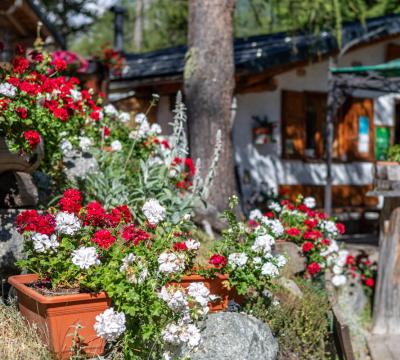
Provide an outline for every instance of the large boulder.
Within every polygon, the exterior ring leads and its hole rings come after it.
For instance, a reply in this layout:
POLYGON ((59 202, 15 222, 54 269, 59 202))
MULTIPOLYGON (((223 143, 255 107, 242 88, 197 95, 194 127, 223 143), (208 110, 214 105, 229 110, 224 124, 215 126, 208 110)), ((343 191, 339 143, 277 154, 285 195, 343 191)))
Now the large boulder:
POLYGON ((290 277, 296 274, 303 272, 306 268, 306 264, 305 257, 301 255, 301 254, 297 245, 291 242, 283 241, 278 241, 275 245, 275 252, 287 256, 288 260, 287 264, 285 265, 284 272, 287 277, 290 277))
POLYGON ((80 179, 85 179, 88 174, 95 172, 98 168, 98 164, 95 158, 89 153, 84 153, 77 151, 71 151, 63 155, 65 156, 63 158, 64 169, 64 173, 67 179, 73 183, 75 183, 80 179))
POLYGON ((39 200, 38 192, 37 188, 32 179, 32 175, 24 172, 17 172, 8 171, 0 173, 0 208, 11 208, 32 207, 37 205, 39 200))
POLYGON ((202 341, 197 352, 190 356, 192 360, 273 360, 277 358, 278 350, 278 342, 274 337, 268 325, 258 319, 242 313, 225 312, 210 314, 205 322, 205 327, 202 333, 202 341))

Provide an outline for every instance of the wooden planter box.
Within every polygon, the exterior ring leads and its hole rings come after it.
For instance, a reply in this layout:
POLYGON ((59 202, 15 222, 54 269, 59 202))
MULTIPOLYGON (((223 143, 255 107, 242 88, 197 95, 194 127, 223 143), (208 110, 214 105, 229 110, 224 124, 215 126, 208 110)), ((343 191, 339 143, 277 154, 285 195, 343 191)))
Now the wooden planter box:
POLYGON ((239 304, 243 304, 243 297, 240 296, 235 289, 228 289, 225 284, 228 280, 228 276, 226 275, 217 274, 214 278, 206 278, 202 276, 198 275, 189 275, 182 278, 180 282, 171 282, 170 285, 178 285, 186 289, 191 283, 199 282, 203 282, 210 292, 210 295, 214 295, 218 296, 218 300, 208 303, 210 313, 211 312, 217 312, 226 311, 228 308, 229 301, 232 300, 239 304))
POLYGON ((85 353, 92 356, 99 355, 103 353, 105 342, 97 336, 93 327, 96 321, 96 316, 105 311, 111 304, 111 300, 105 293, 93 294, 87 293, 56 296, 44 296, 26 285, 37 281, 38 276, 33 274, 26 275, 18 275, 10 277, 7 281, 17 290, 19 308, 21 313, 30 324, 36 324, 40 332, 40 335, 51 351, 54 352, 59 359, 70 359, 70 350, 73 343, 73 336, 77 330, 79 336, 83 339, 83 344, 85 353), (82 325, 80 329, 76 330, 76 324, 82 325))
POLYGON ((400 163, 398 162, 380 161, 376 161, 374 168, 374 186, 376 190, 385 191, 396 190, 400 190, 400 163))

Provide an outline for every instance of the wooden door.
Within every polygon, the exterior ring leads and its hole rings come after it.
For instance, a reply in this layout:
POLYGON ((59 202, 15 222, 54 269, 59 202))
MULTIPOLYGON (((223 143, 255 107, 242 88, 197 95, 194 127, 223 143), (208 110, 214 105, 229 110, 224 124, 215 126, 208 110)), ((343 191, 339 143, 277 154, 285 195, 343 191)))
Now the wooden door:
POLYGON ((339 147, 338 152, 340 160, 347 161, 354 161, 359 160, 370 161, 374 161, 375 157, 375 134, 373 112, 373 99, 365 99, 351 98, 347 100, 340 113, 341 115, 338 122, 338 138, 339 147))
POLYGON ((305 98, 304 93, 293 91, 283 91, 282 94, 282 147, 283 145, 282 153, 284 158, 295 159, 303 158, 305 147, 305 98))

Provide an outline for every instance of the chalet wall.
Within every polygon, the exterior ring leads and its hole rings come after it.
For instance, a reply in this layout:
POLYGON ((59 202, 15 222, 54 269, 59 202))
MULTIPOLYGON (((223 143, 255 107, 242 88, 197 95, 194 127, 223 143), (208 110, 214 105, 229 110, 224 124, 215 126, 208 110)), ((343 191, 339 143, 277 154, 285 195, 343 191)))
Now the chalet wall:
MULTIPOLYGON (((297 70, 290 71, 277 76, 276 78, 278 85, 276 91, 270 92, 243 94, 237 96, 237 111, 233 134, 236 158, 242 183, 242 190, 246 200, 261 182, 266 182, 272 187, 277 188, 279 184, 289 184, 324 185, 326 170, 324 163, 305 163, 299 160, 281 160, 281 90, 327 92, 328 60, 304 67, 305 74, 299 75, 297 70), (255 124, 251 116, 266 116, 272 121, 276 122, 273 135, 275 142, 270 144, 262 145, 254 145, 252 139, 252 129, 255 124)), ((349 163, 335 164, 333 168, 334 178, 334 185, 367 185, 372 183, 372 164, 367 162, 355 162, 349 163)), ((394 100, 397 95, 382 95, 382 93, 362 92, 358 91, 353 96, 358 97, 369 97, 374 98, 374 123, 378 125, 393 126, 394 110, 394 100)), ((344 56, 338 66, 350 66, 357 62, 365 65, 381 63, 385 61, 385 51, 388 42, 377 44, 354 51, 344 56)), ((391 42, 400 44, 400 38, 391 42)))

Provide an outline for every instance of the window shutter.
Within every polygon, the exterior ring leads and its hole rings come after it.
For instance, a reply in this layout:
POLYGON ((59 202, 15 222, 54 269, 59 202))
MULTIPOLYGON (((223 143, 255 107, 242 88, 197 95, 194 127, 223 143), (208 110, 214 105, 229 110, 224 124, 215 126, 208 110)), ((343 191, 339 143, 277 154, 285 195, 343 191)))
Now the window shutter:
POLYGON ((284 158, 298 159, 303 158, 305 147, 305 98, 304 93, 293 91, 282 91, 282 98, 282 147, 283 145, 282 153, 284 158))

